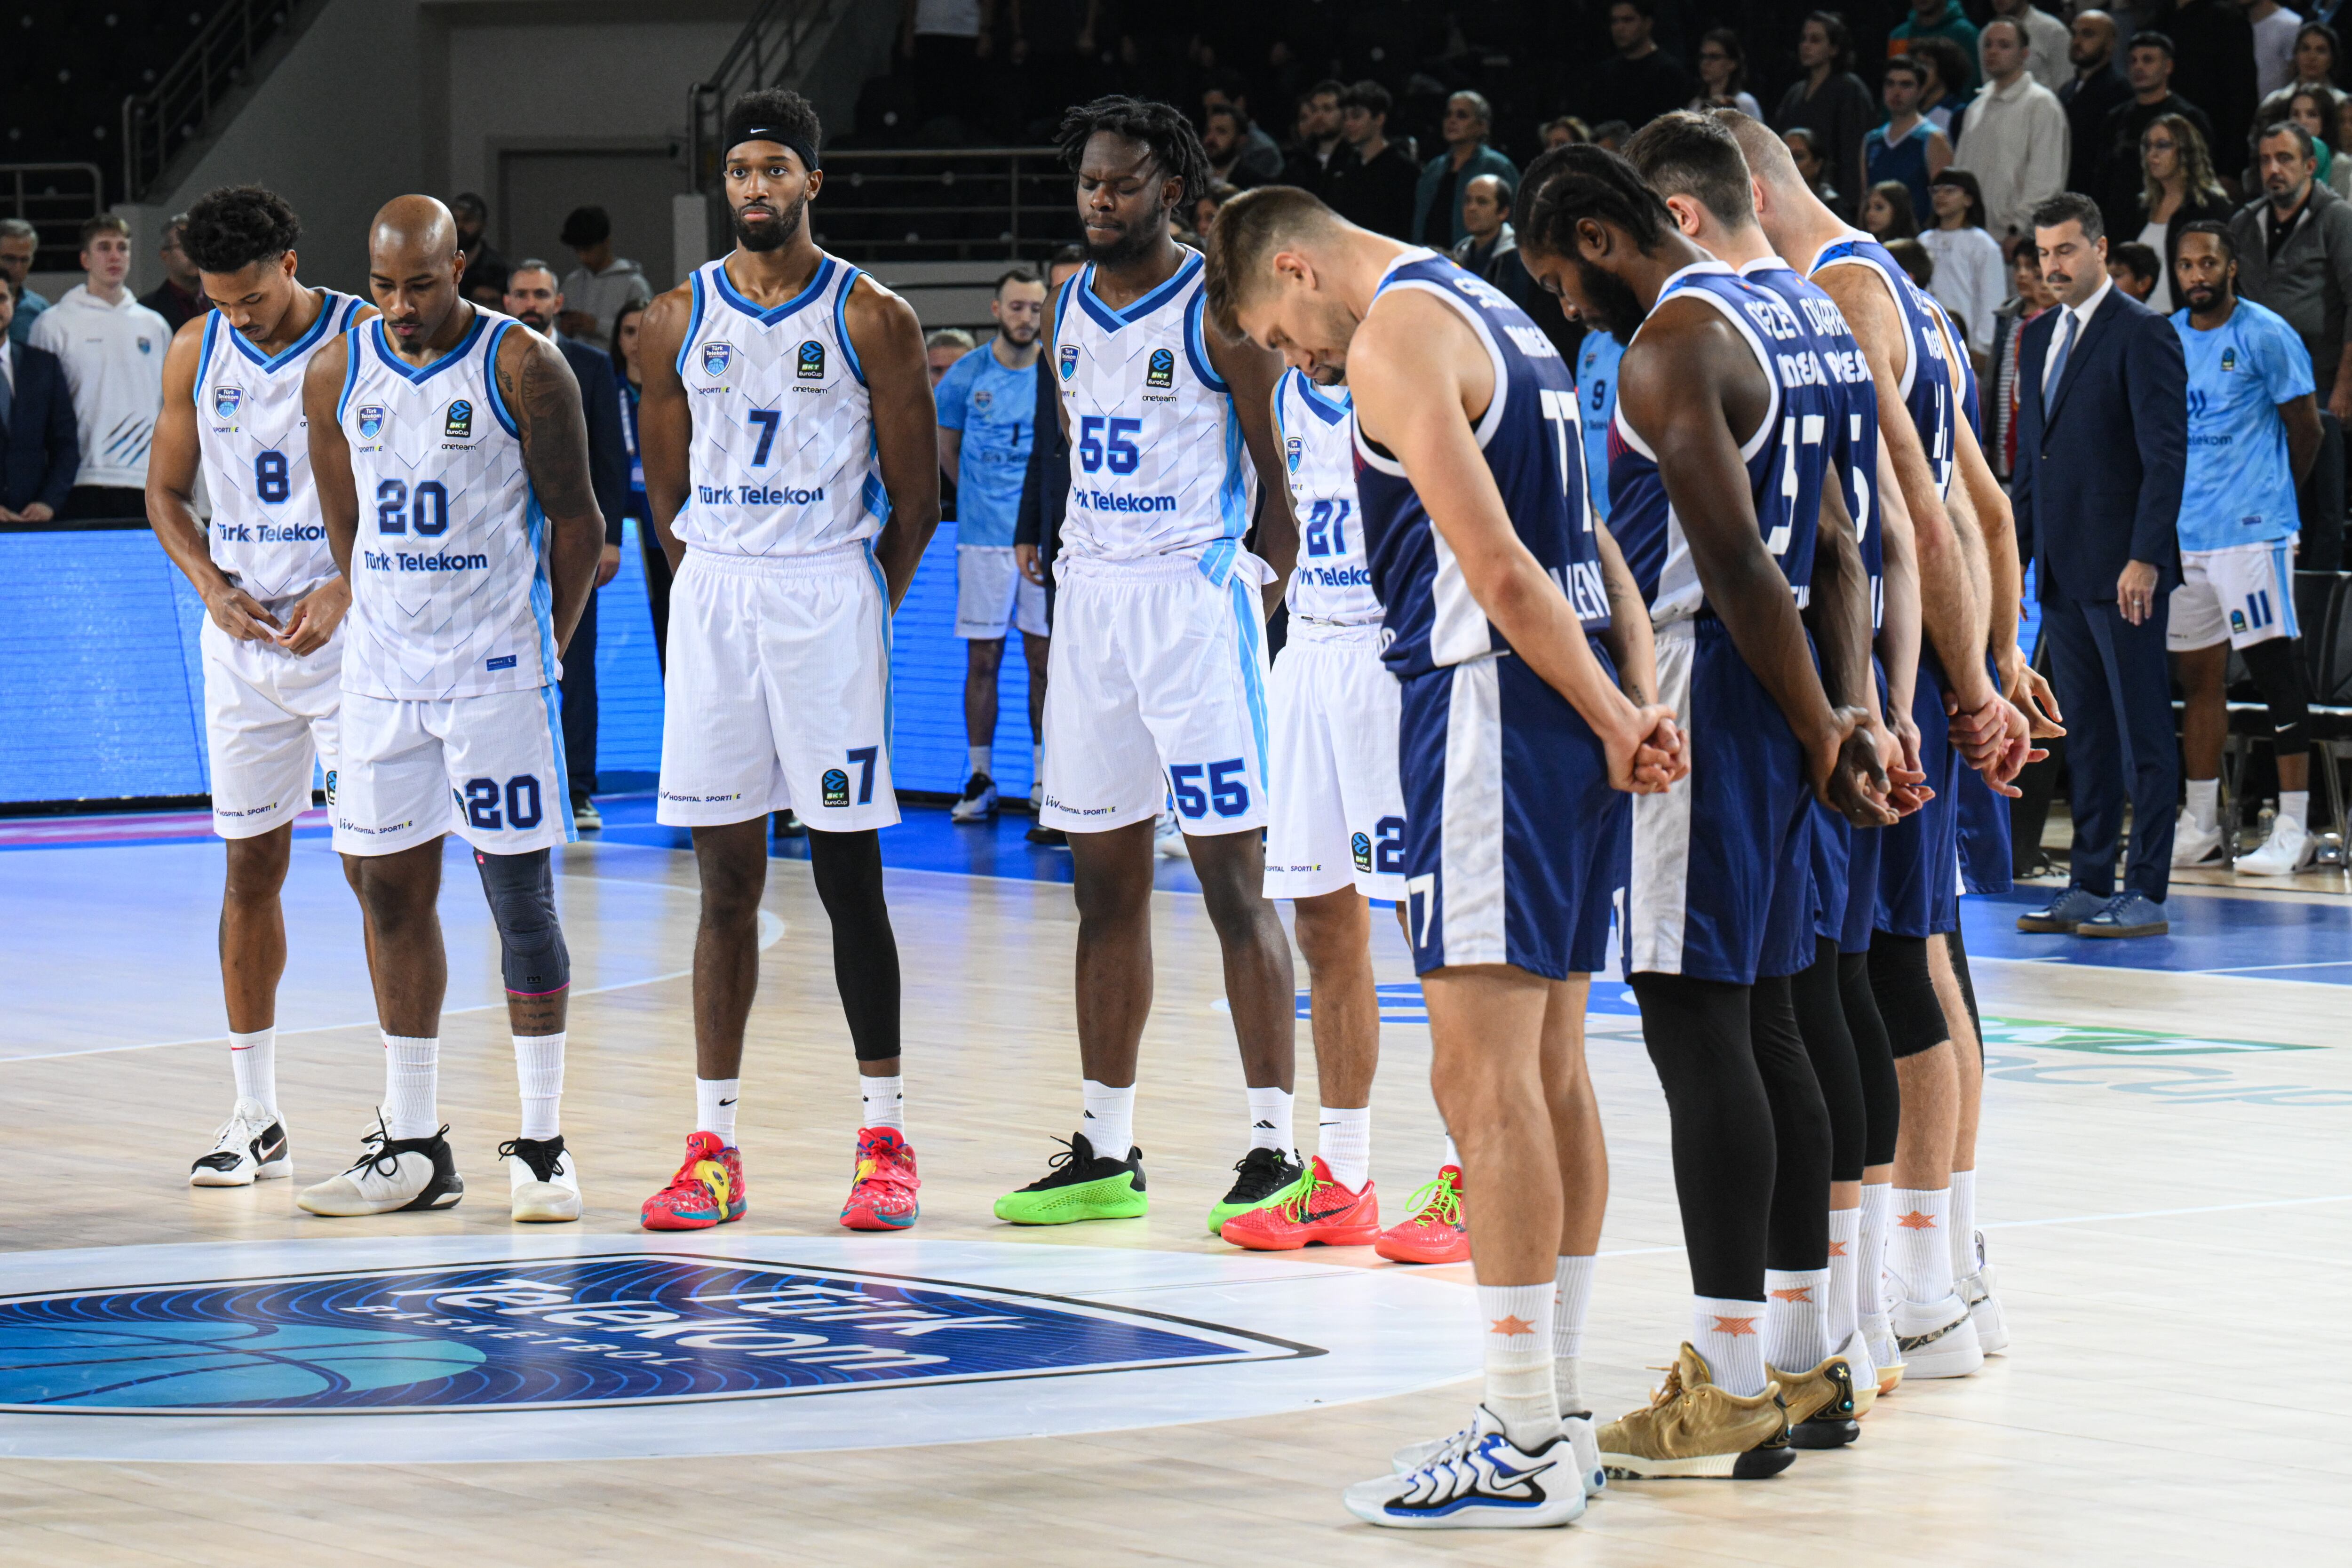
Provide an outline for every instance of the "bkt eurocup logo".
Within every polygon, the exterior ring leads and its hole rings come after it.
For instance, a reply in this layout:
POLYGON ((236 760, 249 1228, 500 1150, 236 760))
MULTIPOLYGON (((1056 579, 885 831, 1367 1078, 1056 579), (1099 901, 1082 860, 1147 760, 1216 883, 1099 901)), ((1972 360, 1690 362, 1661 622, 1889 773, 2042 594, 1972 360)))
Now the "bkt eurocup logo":
POLYGON ((782 1396, 937 1383, 996 1381, 1153 1367, 1293 1358, 1309 1348, 1132 1309, 903 1277, 673 1255, 635 1254, 82 1291, 0 1301, 0 1411, 97 1415, 399 1413, 548 1409, 782 1396))

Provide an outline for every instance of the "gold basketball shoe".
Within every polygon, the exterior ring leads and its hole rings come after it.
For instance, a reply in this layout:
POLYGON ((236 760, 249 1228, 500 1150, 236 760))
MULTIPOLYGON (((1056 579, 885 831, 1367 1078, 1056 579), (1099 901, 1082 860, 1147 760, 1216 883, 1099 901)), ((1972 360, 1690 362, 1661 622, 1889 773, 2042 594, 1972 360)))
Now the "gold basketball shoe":
POLYGON ((1685 1342, 1650 1405, 1603 1426, 1598 1437, 1602 1466, 1612 1479, 1696 1478, 1753 1479, 1778 1474, 1794 1460, 1788 1440, 1787 1411, 1775 1383, 1755 1396, 1736 1396, 1716 1384, 1705 1359, 1685 1342))

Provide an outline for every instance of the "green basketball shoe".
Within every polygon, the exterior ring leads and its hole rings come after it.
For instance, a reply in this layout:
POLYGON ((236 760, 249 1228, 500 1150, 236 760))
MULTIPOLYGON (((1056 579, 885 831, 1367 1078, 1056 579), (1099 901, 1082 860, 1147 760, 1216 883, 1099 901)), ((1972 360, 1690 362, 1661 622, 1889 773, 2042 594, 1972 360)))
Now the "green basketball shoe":
POLYGON ((1278 1204, 1296 1194, 1306 1176, 1306 1167, 1282 1151, 1261 1147, 1252 1149, 1234 1168, 1238 1177, 1223 1200, 1209 1212, 1209 1232, 1221 1237, 1224 1223, 1241 1214, 1278 1204))
POLYGON ((1149 1212, 1140 1148, 1131 1148, 1125 1161, 1096 1153, 1085 1133, 1076 1133, 1063 1152, 1051 1158, 1047 1175, 995 1201, 994 1213, 999 1219, 1020 1225, 1055 1225, 1091 1220, 1140 1217, 1149 1212))

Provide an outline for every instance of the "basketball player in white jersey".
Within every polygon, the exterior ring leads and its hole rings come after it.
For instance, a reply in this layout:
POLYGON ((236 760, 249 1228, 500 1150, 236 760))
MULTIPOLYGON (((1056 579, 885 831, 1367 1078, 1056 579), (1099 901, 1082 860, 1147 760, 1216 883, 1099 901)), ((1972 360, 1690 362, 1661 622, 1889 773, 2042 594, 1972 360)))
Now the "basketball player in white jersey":
POLYGON ((835 972, 860 1074, 862 1106, 851 1191, 839 1217, 851 1229, 904 1230, 919 1217, 919 1168, 904 1134, 898 957, 884 894, 878 830, 898 821, 889 756, 889 626, 940 516, 935 416, 919 324, 907 303, 813 242, 806 212, 822 189, 819 117, 799 94, 762 89, 730 105, 722 138, 723 177, 738 246, 647 307, 640 339, 645 384, 639 426, 648 501, 674 569, 658 820, 692 830, 703 895, 695 966, 697 1126, 674 1181, 642 1205, 648 1229, 700 1229, 741 1217, 747 1205, 735 1131, 744 1033, 758 979, 758 911, 768 869, 767 816, 790 806, 808 829, 810 868, 832 925, 835 972))
POLYGON ((515 1220, 576 1221, 582 1210, 577 1169, 559 1126, 570 965, 554 905, 551 849, 574 838, 558 710, 559 655, 582 614, 604 545, 576 380, 552 342, 510 318, 462 300, 456 222, 437 199, 408 195, 383 206, 371 226, 368 277, 381 316, 321 347, 305 375, 304 404, 320 513, 353 596, 346 639, 334 836, 371 921, 370 964, 385 1051, 386 1086, 378 1128, 351 1169, 300 1194, 306 1210, 334 1216, 451 1207, 464 1190, 436 1107, 439 1023, 448 969, 436 911, 444 836, 454 830, 469 843, 498 930, 521 1100, 520 1135, 502 1145, 515 1220))
POLYGON ((332 799, 337 779, 336 719, 349 587, 331 553, 316 501, 302 418, 303 373, 315 352, 374 310, 352 296, 303 287, 296 278, 298 219, 281 198, 257 186, 213 190, 191 206, 182 239, 213 309, 179 330, 164 358, 164 399, 147 469, 147 508, 158 540, 203 599, 208 614, 201 633, 210 783, 215 830, 227 847, 219 945, 236 1086, 235 1104, 210 1150, 191 1166, 191 1185, 236 1186, 290 1174, 290 1151, 275 1081, 275 994, 287 960, 280 892, 288 868, 294 819, 310 805, 314 762, 332 799), (200 467, 213 504, 209 527, 194 510, 200 467))
POLYGON ((997 1217, 1027 1225, 1134 1216, 1148 1210, 1139 1151, 1132 1143, 1136 1062, 1152 992, 1150 921, 1155 816, 1171 797, 1218 938, 1248 1095, 1251 1145, 1207 1227, 1281 1199, 1301 1178, 1291 1131, 1295 1007, 1290 945, 1265 888, 1269 740, 1264 618, 1297 551, 1297 530, 1268 409, 1280 363, 1269 353, 1204 331, 1202 257, 1173 240, 1170 219, 1206 188, 1207 160, 1190 121, 1168 105, 1111 96, 1070 110, 1058 136, 1075 186, 1089 262, 1051 301, 1047 355, 1072 451, 1071 490, 1055 570, 1060 586, 1046 698, 1045 795, 1039 822, 1069 834, 1077 910, 1076 997, 1085 1108, 1080 1130, 1045 1177, 997 1201, 997 1217), (1265 560, 1243 546, 1256 515, 1265 560))

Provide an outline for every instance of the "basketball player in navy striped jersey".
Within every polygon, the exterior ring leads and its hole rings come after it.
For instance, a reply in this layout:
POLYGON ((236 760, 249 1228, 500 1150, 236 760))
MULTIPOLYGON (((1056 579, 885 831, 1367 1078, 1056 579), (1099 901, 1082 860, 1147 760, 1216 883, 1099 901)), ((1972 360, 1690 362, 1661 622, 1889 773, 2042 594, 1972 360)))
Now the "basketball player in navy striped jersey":
POLYGON ((813 879, 832 926, 835 973, 860 1075, 862 1106, 851 1190, 838 1217, 850 1229, 906 1229, 919 1214, 918 1164, 904 1135, 898 955, 884 894, 878 830, 898 821, 889 756, 889 626, 940 519, 940 472, 932 396, 919 321, 906 302, 813 242, 807 210, 824 189, 818 115, 797 93, 761 89, 728 106, 721 168, 737 247, 648 306, 642 327, 639 434, 652 517, 677 574, 672 590, 658 820, 692 830, 703 896, 695 965, 697 1127, 673 1182, 642 1206, 648 1229, 699 1229, 741 1217, 747 1202, 735 1132, 744 1034, 757 984, 759 907, 767 874, 769 814, 792 808, 807 829, 813 879))

